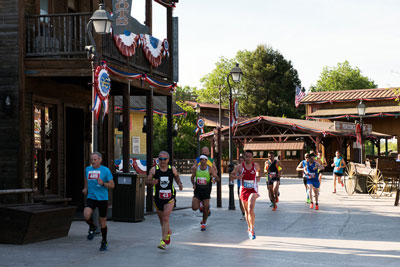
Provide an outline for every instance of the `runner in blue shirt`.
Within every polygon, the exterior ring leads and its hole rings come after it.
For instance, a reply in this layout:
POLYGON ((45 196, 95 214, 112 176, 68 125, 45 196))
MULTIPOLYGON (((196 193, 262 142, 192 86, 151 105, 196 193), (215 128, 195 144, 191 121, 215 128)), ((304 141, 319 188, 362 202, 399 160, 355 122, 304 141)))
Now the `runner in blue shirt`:
POLYGON ((304 174, 307 179, 307 184, 309 191, 311 203, 310 201, 310 209, 314 208, 313 198, 313 194, 314 192, 315 202, 316 203, 315 208, 317 210, 319 210, 318 197, 319 196, 318 191, 320 184, 318 176, 318 170, 323 170, 325 166, 323 166, 314 160, 315 155, 310 153, 309 157, 309 161, 305 164, 304 170, 304 174))
POLYGON ((109 168, 101 165, 102 159, 101 153, 97 152, 93 152, 90 156, 91 165, 85 169, 85 183, 84 188, 82 191, 87 197, 86 202, 86 206, 84 209, 84 218, 89 227, 89 232, 87 238, 88 240, 92 240, 96 231, 96 227, 91 216, 95 208, 97 207, 99 211, 99 221, 101 226, 102 240, 100 248, 100 251, 106 251, 108 246, 107 239, 107 229, 106 220, 108 205, 108 189, 113 189, 114 187, 113 177, 109 168))
POLYGON ((335 168, 333 169, 334 185, 334 189, 332 193, 336 193, 336 180, 338 180, 338 183, 342 185, 343 188, 344 184, 342 180, 341 182, 341 178, 343 175, 344 169, 346 166, 344 159, 343 159, 339 150, 337 150, 335 154, 337 156, 334 158, 334 162, 330 165, 335 168))

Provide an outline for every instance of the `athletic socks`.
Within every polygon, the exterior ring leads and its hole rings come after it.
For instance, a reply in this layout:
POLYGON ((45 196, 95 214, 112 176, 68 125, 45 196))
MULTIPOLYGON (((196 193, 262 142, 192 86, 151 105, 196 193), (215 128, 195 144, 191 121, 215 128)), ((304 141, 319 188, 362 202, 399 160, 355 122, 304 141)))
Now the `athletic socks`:
POLYGON ((101 228, 102 238, 103 241, 107 242, 107 234, 108 230, 107 225, 105 228, 101 228))

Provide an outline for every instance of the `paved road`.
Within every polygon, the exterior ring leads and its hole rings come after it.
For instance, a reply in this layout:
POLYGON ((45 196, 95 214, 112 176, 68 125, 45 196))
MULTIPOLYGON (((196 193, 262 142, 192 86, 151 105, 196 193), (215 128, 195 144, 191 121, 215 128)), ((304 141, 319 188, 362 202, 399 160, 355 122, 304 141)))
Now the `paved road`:
MULTIPOLYGON (((215 208, 215 190, 213 190, 212 215, 208 222, 207 231, 201 233, 199 223, 201 219, 200 214, 189 209, 182 209, 172 212, 171 223, 173 232, 171 244, 165 252, 156 248, 160 237, 160 226, 156 215, 146 215, 145 221, 138 223, 109 222, 109 250, 105 252, 98 252, 100 236, 91 241, 86 241, 87 225, 78 221, 73 223, 68 237, 21 246, 0 244, 0 266, 7 266, 185 266, 238 266, 243 264, 257 266, 374 266, 382 265, 399 267, 400 257, 400 207, 393 207, 394 197, 383 197, 375 201, 367 195, 358 195, 348 196, 341 187, 336 195, 332 194, 332 179, 327 176, 323 181, 321 189, 320 211, 310 210, 305 203, 304 187, 300 179, 282 179, 280 203, 276 212, 271 211, 267 198, 265 182, 260 186, 261 196, 256 203, 256 240, 248 240, 246 230, 246 223, 240 220, 241 215, 236 202, 237 211, 228 211, 228 187, 225 179, 223 189, 223 208, 215 208)), ((190 206, 192 194, 188 176, 183 176, 185 190, 178 193, 178 207, 190 206)))

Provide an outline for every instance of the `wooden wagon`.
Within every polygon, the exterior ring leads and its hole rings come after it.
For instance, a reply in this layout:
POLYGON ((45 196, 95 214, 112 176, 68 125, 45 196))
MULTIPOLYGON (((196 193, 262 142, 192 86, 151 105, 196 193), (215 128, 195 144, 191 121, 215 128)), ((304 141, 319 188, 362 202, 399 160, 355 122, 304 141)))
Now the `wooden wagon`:
POLYGON ((373 198, 379 198, 383 193, 391 196, 393 192, 396 192, 396 196, 395 205, 398 205, 399 193, 400 167, 400 162, 396 162, 395 159, 383 159, 378 158, 373 162, 368 161, 364 164, 356 163, 352 162, 348 163, 344 173, 344 180, 346 192, 351 195, 355 192, 361 178, 365 178, 366 182, 366 192, 373 198))

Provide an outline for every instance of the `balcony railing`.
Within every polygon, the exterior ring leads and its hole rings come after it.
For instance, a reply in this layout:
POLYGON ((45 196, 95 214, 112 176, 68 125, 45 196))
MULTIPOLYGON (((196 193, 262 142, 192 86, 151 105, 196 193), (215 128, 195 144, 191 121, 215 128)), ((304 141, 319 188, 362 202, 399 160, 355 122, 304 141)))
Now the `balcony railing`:
MULTIPOLYGON (((66 14, 32 15, 26 15, 26 58, 86 58, 85 46, 90 45, 86 27, 92 13, 70 13, 66 14)), ((152 71, 153 75, 163 78, 169 78, 169 65, 172 60, 168 58, 164 58, 162 64, 156 68, 152 68, 145 56, 141 47, 137 47, 135 55, 129 58, 122 55, 117 48, 111 35, 103 35, 97 46, 98 54, 107 61, 121 66, 133 68, 141 72, 148 73, 152 71)))
POLYGON ((72 13, 68 14, 35 15, 26 15, 26 57, 84 57, 86 54, 85 47, 90 42, 86 32, 86 26, 92 14, 93 13, 72 13))

